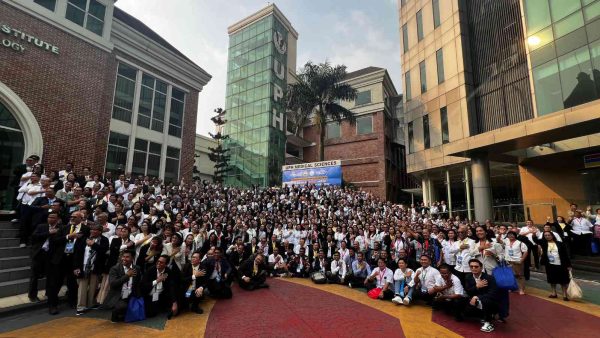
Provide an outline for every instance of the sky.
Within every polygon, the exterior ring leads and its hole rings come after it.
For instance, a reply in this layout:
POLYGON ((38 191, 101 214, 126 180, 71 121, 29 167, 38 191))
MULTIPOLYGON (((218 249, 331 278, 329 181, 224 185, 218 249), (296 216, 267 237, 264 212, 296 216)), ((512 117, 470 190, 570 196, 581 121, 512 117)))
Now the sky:
MULTIPOLYGON (((297 66, 300 67, 308 61, 319 63, 326 61, 347 66, 349 72, 370 66, 382 67, 387 69, 398 92, 401 92, 400 53, 400 45, 397 0, 281 0, 274 2, 291 23, 299 35, 298 39, 297 66)), ((267 6, 270 2, 253 0, 118 0, 115 5, 143 22, 211 75, 212 79, 203 89, 199 96, 197 132, 204 135, 214 130, 214 126, 210 120, 215 108, 224 106, 225 102, 228 36, 227 27, 267 6)))

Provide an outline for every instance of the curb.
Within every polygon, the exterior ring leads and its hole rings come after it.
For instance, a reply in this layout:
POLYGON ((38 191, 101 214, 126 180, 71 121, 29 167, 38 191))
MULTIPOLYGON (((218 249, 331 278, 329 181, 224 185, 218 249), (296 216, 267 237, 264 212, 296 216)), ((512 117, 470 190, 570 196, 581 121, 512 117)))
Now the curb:
MULTIPOLYGON (((43 308, 47 308, 47 300, 41 300, 43 301, 33 303, 31 302, 16 305, 4 308, 0 308, 0 317, 6 317, 14 315, 21 313, 39 309, 43 308)), ((64 303, 66 303, 67 298, 67 296, 59 297, 59 306, 64 303)))

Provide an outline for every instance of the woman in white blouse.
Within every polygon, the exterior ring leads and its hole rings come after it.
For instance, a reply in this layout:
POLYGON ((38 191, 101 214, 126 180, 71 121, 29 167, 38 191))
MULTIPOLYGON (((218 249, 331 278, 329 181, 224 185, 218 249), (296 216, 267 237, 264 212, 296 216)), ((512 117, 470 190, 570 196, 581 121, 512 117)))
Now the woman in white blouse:
POLYGON ((516 239, 517 233, 513 231, 508 231, 506 240, 504 238, 504 258, 511 266, 519 287, 519 294, 524 296, 525 285, 525 281, 523 267, 523 262, 527 259, 528 255, 528 249, 526 244, 516 239))
POLYGON ((450 229, 447 233, 447 239, 442 240, 442 251, 443 259, 444 263, 450 265, 453 271, 456 264, 456 257, 460 249, 460 242, 456 240, 456 230, 450 229))
POLYGON ((500 244, 487 238, 487 233, 486 229, 482 226, 476 226, 476 235, 477 239, 475 244, 470 250, 470 254, 472 258, 475 258, 482 262, 485 272, 489 274, 492 274, 493 269, 497 267, 498 263, 498 259, 502 257, 503 252, 500 244))

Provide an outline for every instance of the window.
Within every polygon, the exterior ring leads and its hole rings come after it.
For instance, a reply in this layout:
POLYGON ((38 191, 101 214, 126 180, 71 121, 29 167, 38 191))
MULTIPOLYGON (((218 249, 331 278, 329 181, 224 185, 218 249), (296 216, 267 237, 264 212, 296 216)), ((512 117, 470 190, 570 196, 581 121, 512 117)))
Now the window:
POLYGON ((533 69, 533 73, 535 93, 535 97, 537 105, 537 113, 539 117, 562 109, 563 105, 558 66, 556 60, 553 60, 537 67, 533 69))
POLYGON ((405 73, 405 95, 406 101, 410 101, 412 97, 411 96, 411 84, 410 71, 409 71, 405 73))
POLYGON ((180 154, 180 149, 168 146, 167 147, 167 153, 164 179, 166 183, 174 182, 178 181, 179 170, 180 154))
POLYGON ((548 3, 548 0, 529 0, 524 2, 525 14, 527 25, 527 29, 528 35, 531 35, 550 25, 551 24, 550 11, 548 3))
POLYGON ((413 122, 409 122, 407 126, 408 132, 408 149, 409 153, 413 153, 414 147, 414 137, 413 122))
POLYGON ((564 108, 570 108, 599 98, 596 92, 596 85, 593 80, 594 79, 590 56, 589 48, 585 46, 558 58, 558 63, 560 74, 560 80, 563 97, 564 108))
POLYGON ((77 24, 98 35, 102 36, 103 28, 105 18, 106 6, 95 0, 68 0, 66 15, 66 19, 67 19, 77 24))
POLYGON ((437 75, 438 75, 438 84, 442 84, 445 80, 444 65, 443 55, 443 51, 444 50, 440 49, 436 51, 437 75))
POLYGON ((356 120, 357 130, 357 134, 359 135, 372 133, 373 132, 372 119, 372 115, 367 116, 359 117, 356 120))
POLYGON ((143 74, 142 79, 142 83, 140 95, 140 100, 138 110, 138 117, 137 124, 139 126, 154 130, 163 133, 166 102, 167 84, 146 74, 143 74))
POLYGON ((371 91, 369 90, 368 90, 361 92, 357 93, 357 95, 355 101, 355 105, 357 106, 371 103, 371 91))
POLYGON ((402 27, 403 46, 403 52, 405 53, 408 51, 409 47, 408 33, 408 29, 406 24, 405 23, 402 27))
POLYGON ((129 140, 129 136, 111 131, 109 135, 109 141, 107 153, 106 164, 106 170, 114 172, 120 170, 124 170, 126 165, 129 140))
POLYGON ((169 122, 169 129, 168 134, 180 138, 181 138, 182 132, 182 124, 184 111, 185 93, 177 88, 173 87, 172 89, 171 102, 169 122))
POLYGON ((442 144, 444 144, 449 143, 449 129, 448 122, 447 107, 442 107, 440 110, 441 125, 442 139, 442 144))
POLYGON ((424 141, 424 145, 425 149, 429 149, 430 147, 430 142, 429 123, 429 117, 430 116, 427 115, 423 116, 423 129, 424 141))
POLYGON ((162 145, 157 143, 137 138, 136 137, 135 142, 132 169, 132 174, 139 175, 147 175, 156 177, 160 176, 160 162, 162 145))
POLYGON ((42 6, 51 11, 54 11, 56 6, 56 0, 34 0, 34 2, 42 6))
POLYGON ((133 105, 134 103, 134 95, 135 91, 137 70, 123 63, 119 63, 114 97, 112 117, 119 120, 131 123, 133 105))
POLYGON ((422 10, 419 10, 416 15, 417 27, 417 33, 418 41, 420 41, 422 40, 424 36, 423 29, 422 14, 422 10))
POLYGON ((435 28, 439 27, 441 23, 440 14, 439 0, 433 0, 432 3, 433 10, 433 14, 434 28, 435 28))
POLYGON ((421 93, 425 93, 427 90, 426 74, 426 70, 425 61, 422 61, 419 65, 420 74, 421 92, 421 93))
POLYGON ((326 138, 329 139, 339 138, 341 136, 341 132, 340 123, 336 122, 326 123, 326 138))

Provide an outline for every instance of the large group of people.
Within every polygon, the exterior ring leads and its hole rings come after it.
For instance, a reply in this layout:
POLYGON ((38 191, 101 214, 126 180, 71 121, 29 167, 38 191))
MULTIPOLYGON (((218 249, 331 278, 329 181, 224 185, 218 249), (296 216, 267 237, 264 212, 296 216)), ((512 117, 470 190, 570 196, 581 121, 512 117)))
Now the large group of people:
POLYGON ((444 202, 432 206, 395 204, 381 200, 364 191, 332 186, 294 186, 242 189, 197 181, 164 184, 160 179, 128 174, 92 174, 90 167, 77 174, 71 162, 63 170, 46 173, 36 157, 31 157, 16 171, 17 211, 22 246, 32 243, 32 269, 29 298, 37 302, 37 280, 45 275, 49 313, 58 314, 58 292, 66 283, 68 304, 80 315, 99 307, 112 309, 112 321, 123 321, 131 297, 144 300, 145 312, 149 318, 163 312, 170 318, 185 310, 201 313, 202 297, 232 298, 232 282, 245 290, 267 288, 269 277, 309 278, 318 283, 334 283, 353 288, 364 288, 377 298, 407 307, 417 301, 451 312, 458 321, 467 316, 478 316, 482 321, 481 331, 492 332, 496 320, 505 321, 509 316, 508 291, 498 287, 492 275, 501 260, 510 265, 518 282, 518 293, 523 294, 530 269, 544 265, 553 298, 557 297, 556 285, 563 286, 563 299, 568 300, 565 289, 569 282, 570 256, 573 251, 587 252, 590 242, 600 226, 600 209, 593 215, 580 212, 576 206, 566 219, 549 220, 541 230, 530 221, 521 229, 517 224, 497 225, 488 219, 483 223, 448 217, 444 202))

